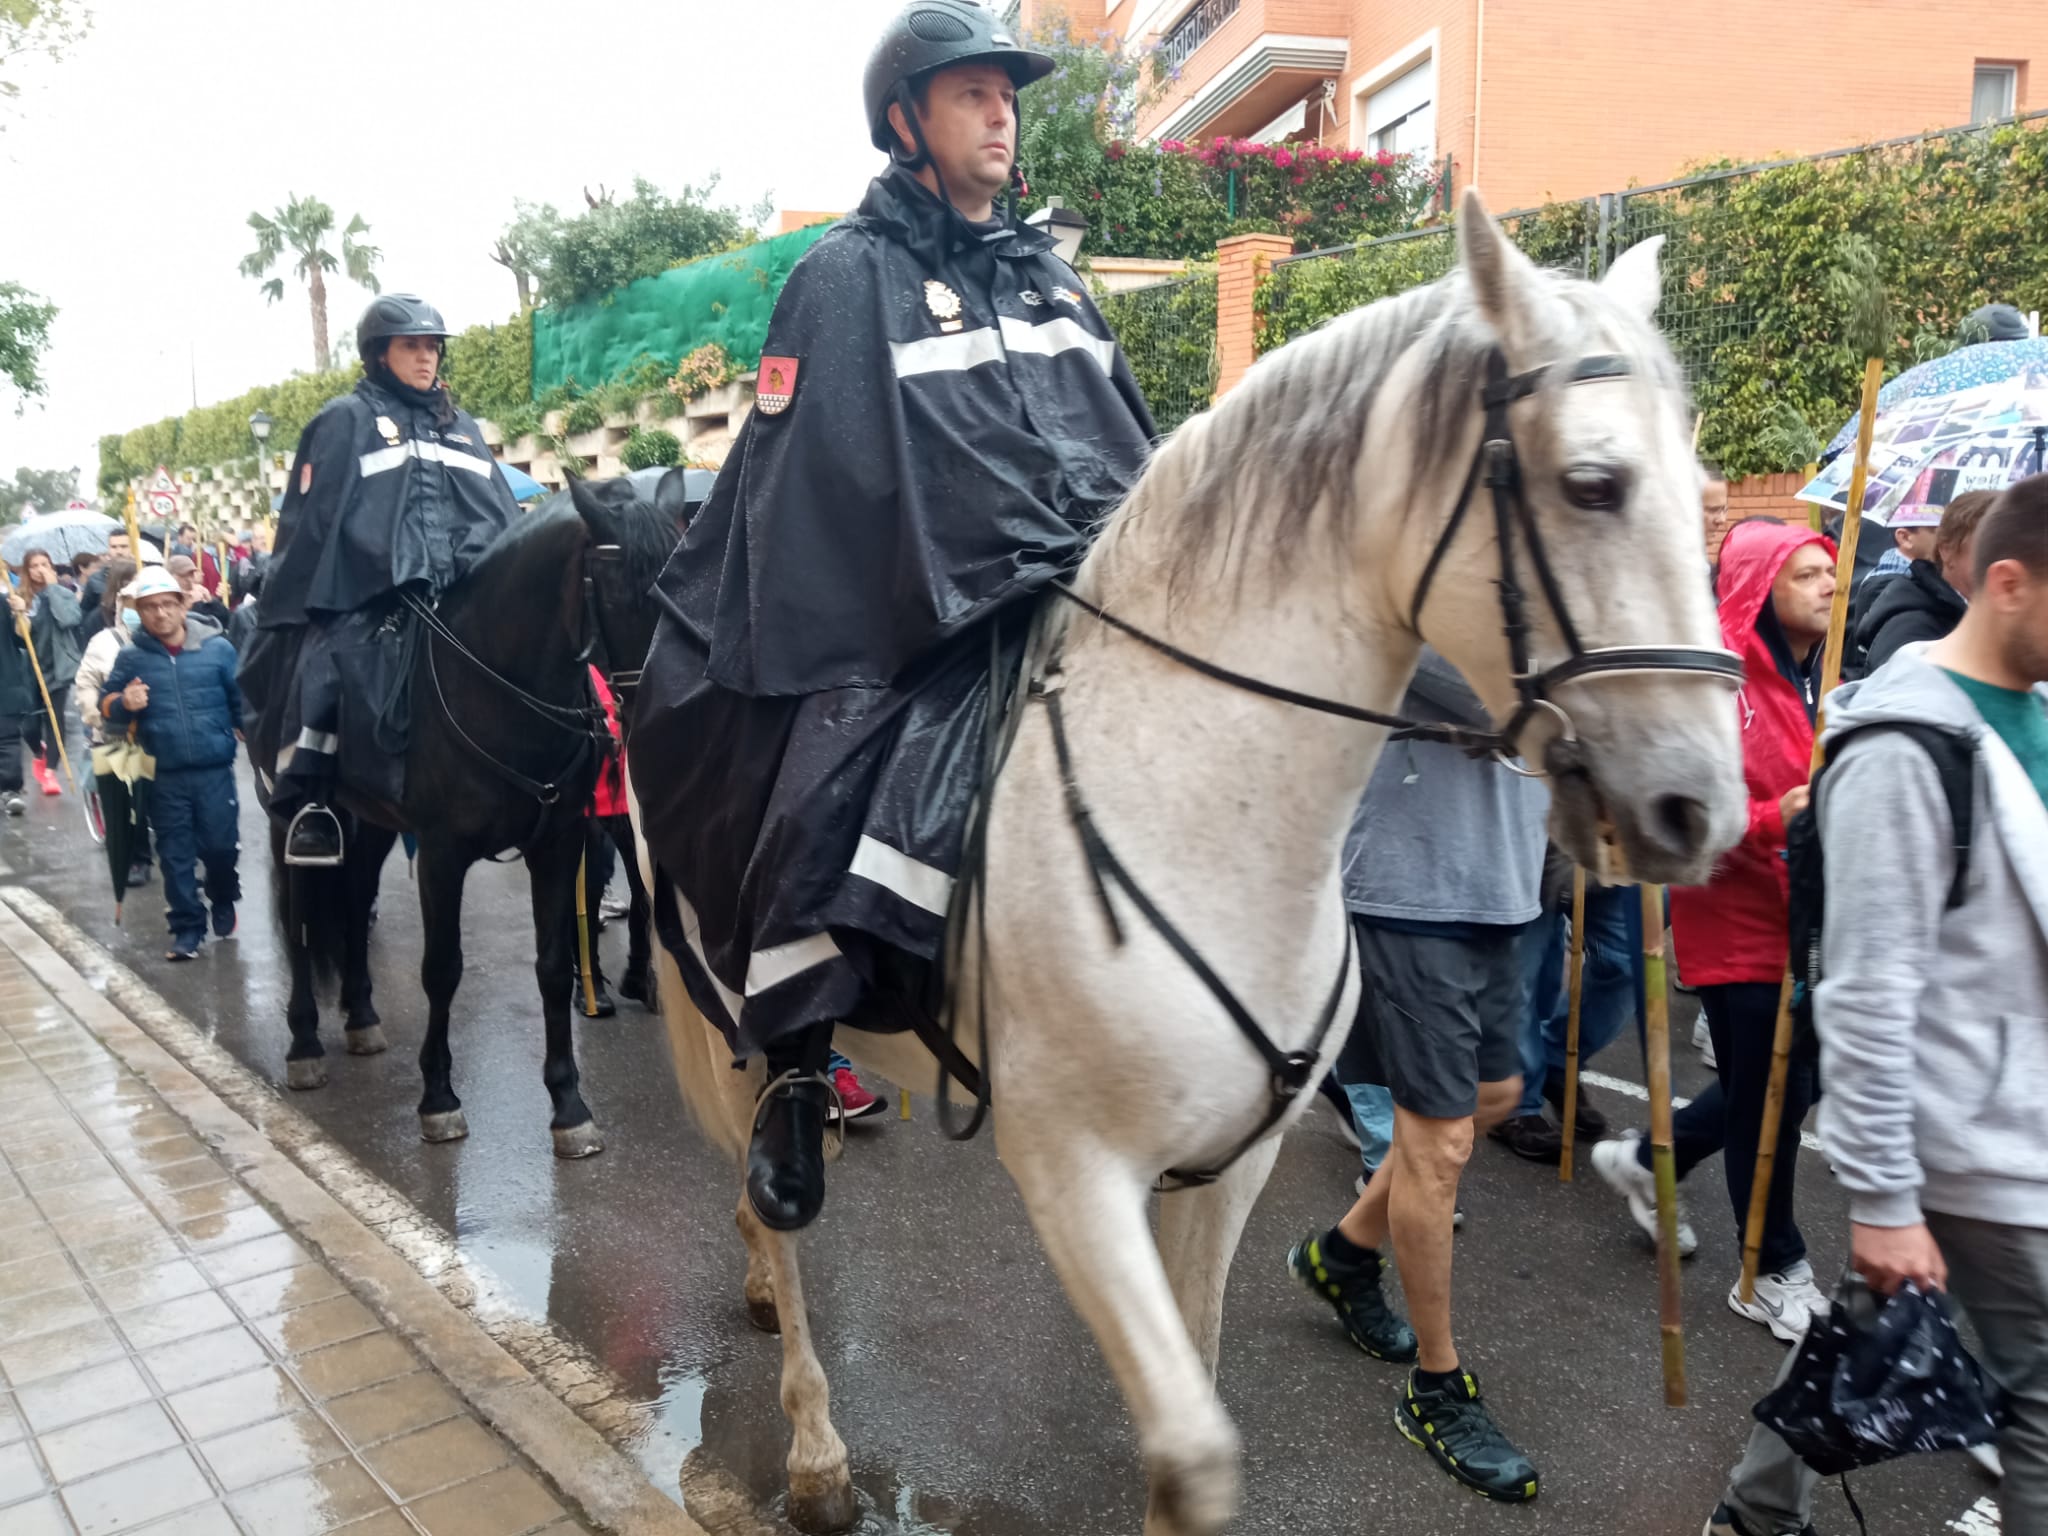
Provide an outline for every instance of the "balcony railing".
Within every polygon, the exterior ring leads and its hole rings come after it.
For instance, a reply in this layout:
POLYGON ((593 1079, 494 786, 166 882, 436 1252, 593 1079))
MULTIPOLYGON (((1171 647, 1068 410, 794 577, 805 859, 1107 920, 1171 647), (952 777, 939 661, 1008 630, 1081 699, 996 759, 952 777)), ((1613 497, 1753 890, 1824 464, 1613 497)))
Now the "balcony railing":
POLYGON ((1231 19, 1239 10, 1240 0, 1203 0, 1178 23, 1162 42, 1157 56, 1158 68, 1170 73, 1180 70, 1192 55, 1231 19))

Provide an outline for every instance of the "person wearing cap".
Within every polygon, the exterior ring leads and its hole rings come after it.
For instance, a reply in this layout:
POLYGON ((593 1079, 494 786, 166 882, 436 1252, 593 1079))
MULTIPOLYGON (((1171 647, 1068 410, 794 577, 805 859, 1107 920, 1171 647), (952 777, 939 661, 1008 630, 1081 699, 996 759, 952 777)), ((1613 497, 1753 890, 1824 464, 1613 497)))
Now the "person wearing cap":
POLYGON ((211 625, 188 616, 185 592, 177 579, 161 566, 144 570, 126 589, 140 618, 133 642, 119 651, 101 689, 100 708, 112 734, 136 723, 143 748, 156 760, 151 812, 172 937, 166 960, 195 960, 206 937, 210 906, 212 933, 221 940, 232 936, 237 926, 239 805, 234 768, 243 715, 234 650, 211 625), (204 903, 197 874, 205 866, 204 903))
POLYGON ((285 863, 333 866, 343 857, 341 825, 331 809, 344 730, 368 730, 379 702, 349 696, 341 655, 376 651, 376 633, 409 593, 431 600, 464 575, 519 512, 475 420, 455 405, 439 375, 449 329, 436 308, 414 294, 382 294, 369 304, 356 329, 364 375, 353 393, 327 403, 302 433, 282 505, 257 631, 242 665, 252 715, 283 720, 267 804, 272 815, 287 821, 285 863))
POLYGON ((1015 650, 1035 593, 1081 559, 1094 528, 1138 481, 1156 430, 1128 364, 1083 284, 1045 236, 1014 219, 1020 94, 1056 67, 968 0, 919 0, 889 23, 865 67, 865 132, 889 161, 854 212, 809 249, 780 292, 762 353, 755 409, 661 584, 664 612, 634 706, 632 775, 654 861, 695 913, 694 941, 671 944, 696 1004, 725 1030, 738 1057, 764 1056, 769 1074, 748 1156, 747 1191, 755 1215, 778 1231, 807 1226, 824 1200, 822 1131, 833 1102, 828 1067, 835 1020, 898 1028, 921 1016, 962 848, 992 676, 1015 650))

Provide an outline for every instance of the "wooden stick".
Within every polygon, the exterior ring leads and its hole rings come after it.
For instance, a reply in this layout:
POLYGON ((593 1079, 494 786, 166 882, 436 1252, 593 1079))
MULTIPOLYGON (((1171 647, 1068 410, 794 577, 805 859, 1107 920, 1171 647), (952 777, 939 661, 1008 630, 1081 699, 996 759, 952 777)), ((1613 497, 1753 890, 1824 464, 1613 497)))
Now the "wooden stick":
POLYGON ((131 558, 135 561, 139 572, 142 567, 142 551, 136 504, 136 497, 132 484, 127 490, 125 506, 125 520, 130 543, 131 558))
POLYGON ((583 1001, 583 1012, 586 1017, 597 1017, 585 883, 588 857, 587 850, 579 862, 576 878, 575 911, 579 956, 579 980, 583 1001))
POLYGON ((32 667, 43 703, 44 714, 49 723, 49 735, 55 744, 66 779, 71 785, 74 795, 81 793, 69 759, 64 737, 65 723, 56 712, 34 644, 28 615, 24 612, 16 615, 17 627, 32 667))
MULTIPOLYGON (((1824 527, 1824 508, 1817 502, 1809 503, 1809 525, 1813 532, 1822 532, 1824 527)), ((1811 484, 1819 471, 1819 464, 1810 460, 1804 468, 1802 484, 1811 484)))
MULTIPOLYGON (((1826 697, 1839 682, 1856 547, 1858 543, 1883 360, 1873 356, 1866 361, 1856 453, 1836 567, 1838 575, 1823 658, 1821 692, 1810 765, 1810 777, 1821 761, 1826 697)), ((1738 1285, 1739 1298, 1745 1303, 1752 1301, 1785 1098, 1794 1023, 1792 1009, 1794 982, 1789 955, 1773 1035, 1772 1058, 1744 1231, 1742 1267, 1738 1285)))
POLYGON ((1575 1124, 1579 1076, 1579 1050, 1585 934, 1586 877, 1583 867, 1574 866, 1568 989, 1568 1019, 1565 1058, 1565 1081, 1562 1108, 1562 1147, 1559 1168, 1559 1182, 1572 1183, 1575 1124))
POLYGON ((1687 1405, 1682 1306, 1677 1230, 1678 1195, 1673 1143, 1667 983, 1664 950, 1664 888, 1645 884, 1641 888, 1644 957, 1646 973, 1646 1035, 1652 1167, 1656 1191, 1658 1222, 1656 1239, 1663 1374, 1666 1404, 1675 1407, 1687 1405))

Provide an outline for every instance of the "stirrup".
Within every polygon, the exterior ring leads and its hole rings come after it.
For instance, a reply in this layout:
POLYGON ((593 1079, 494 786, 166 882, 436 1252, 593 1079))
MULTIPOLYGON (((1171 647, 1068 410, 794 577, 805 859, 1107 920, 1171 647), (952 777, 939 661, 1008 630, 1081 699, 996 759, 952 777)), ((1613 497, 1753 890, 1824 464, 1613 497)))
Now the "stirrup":
POLYGON ((317 802, 308 802, 295 813, 287 827, 284 842, 284 864, 291 867, 337 867, 345 862, 345 845, 341 826, 335 813, 325 805, 317 802), (333 854, 293 855, 293 840, 303 824, 317 829, 322 818, 331 826, 333 854))
POLYGON ((786 1096, 786 1091, 800 1085, 813 1083, 823 1087, 828 1097, 825 1125, 824 1158, 829 1163, 837 1160, 844 1148, 846 1120, 841 1098, 836 1085, 827 1072, 806 1073, 798 1069, 791 1069, 768 1081, 758 1094, 750 1134, 758 1133, 762 1128, 771 1098, 786 1096))

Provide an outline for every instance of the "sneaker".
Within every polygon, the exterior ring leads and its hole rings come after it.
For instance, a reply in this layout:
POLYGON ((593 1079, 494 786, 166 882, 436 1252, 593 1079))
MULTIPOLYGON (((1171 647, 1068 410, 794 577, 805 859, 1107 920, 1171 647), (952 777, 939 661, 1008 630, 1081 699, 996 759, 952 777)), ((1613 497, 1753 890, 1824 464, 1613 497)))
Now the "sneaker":
MULTIPOLYGON (((1578 1136, 1584 1140, 1595 1141, 1605 1137, 1610 1129, 1608 1118, 1592 1101, 1582 1077, 1578 1084, 1574 1110, 1575 1128, 1578 1136)), ((1543 1092, 1544 1099, 1562 1116, 1564 1096, 1564 1074, 1560 1072, 1547 1076, 1543 1092)))
POLYGON ((214 906, 212 910, 212 924, 214 936, 222 941, 235 937, 238 926, 238 919, 235 906, 231 903, 222 903, 214 906))
POLYGON ((62 792, 61 787, 47 763, 41 759, 32 759, 31 765, 34 778, 45 796, 59 796, 62 792))
POLYGON ((1804 1259, 1785 1271, 1757 1274, 1750 1303, 1741 1302, 1739 1277, 1728 1293, 1729 1308, 1740 1316, 1768 1327, 1776 1339, 1788 1344, 1796 1344, 1803 1338, 1812 1320, 1827 1317, 1830 1305, 1814 1284, 1811 1266, 1804 1259))
POLYGON ((201 940, 174 941, 171 948, 166 951, 164 958, 170 962, 187 962, 197 960, 199 953, 201 940))
POLYGON ((886 1107, 881 1098, 864 1087, 851 1067, 841 1067, 832 1072, 832 1079, 845 1119, 849 1121, 868 1118, 883 1113, 886 1107))
MULTIPOLYGON (((1642 1140, 1639 1133, 1630 1133, 1618 1139, 1599 1142, 1592 1148, 1591 1161, 1596 1171, 1611 1188, 1626 1199, 1630 1214, 1638 1228, 1655 1243, 1658 1227, 1654 1174, 1640 1165, 1637 1152, 1642 1140)), ((1690 1258, 1697 1252, 1698 1240, 1681 1199, 1677 1215, 1677 1247, 1680 1258, 1690 1258)))
POLYGON ((1759 1531, 1738 1517, 1729 1505, 1724 1502, 1717 1505, 1712 1515, 1703 1529, 1702 1536, 1816 1536, 1815 1528, 1809 1523, 1796 1532, 1770 1533, 1759 1531))
POLYGON ((130 888, 146 885, 151 878, 153 867, 148 861, 133 863, 128 871, 127 884, 130 888))
POLYGON ((1717 1070, 1717 1060, 1709 1027, 1703 1013, 1696 1021, 1692 1035, 1692 1043, 1697 1050, 1702 1064, 1711 1070, 1717 1070))
POLYGON ((17 792, 9 792, 5 798, 5 812, 10 817, 21 817, 25 811, 26 803, 22 795, 17 792))
POLYGON ((1420 1391, 1412 1371, 1396 1408, 1395 1421, 1404 1437, 1428 1450, 1437 1463, 1455 1479, 1487 1497, 1504 1502, 1527 1502, 1538 1496, 1538 1472, 1493 1421, 1482 1400, 1476 1379, 1470 1372, 1460 1371, 1443 1389, 1420 1391))
POLYGON ((627 917, 630 913, 630 899, 626 897, 617 897, 607 896, 600 901, 600 919, 607 923, 627 917))
POLYGON ((1506 1146, 1518 1156, 1534 1162, 1556 1164, 1561 1160, 1563 1140, 1561 1131, 1550 1124, 1544 1116, 1539 1113, 1509 1117, 1488 1131, 1488 1137, 1506 1146))
POLYGON ((1287 1268, 1300 1285, 1332 1306, 1352 1343, 1372 1357, 1395 1363, 1409 1363, 1417 1357, 1417 1340, 1411 1328, 1387 1303, 1381 1283, 1385 1261, 1374 1251, 1367 1261, 1354 1266, 1337 1266, 1325 1252, 1324 1234, 1313 1234, 1296 1243, 1287 1253, 1287 1268))

